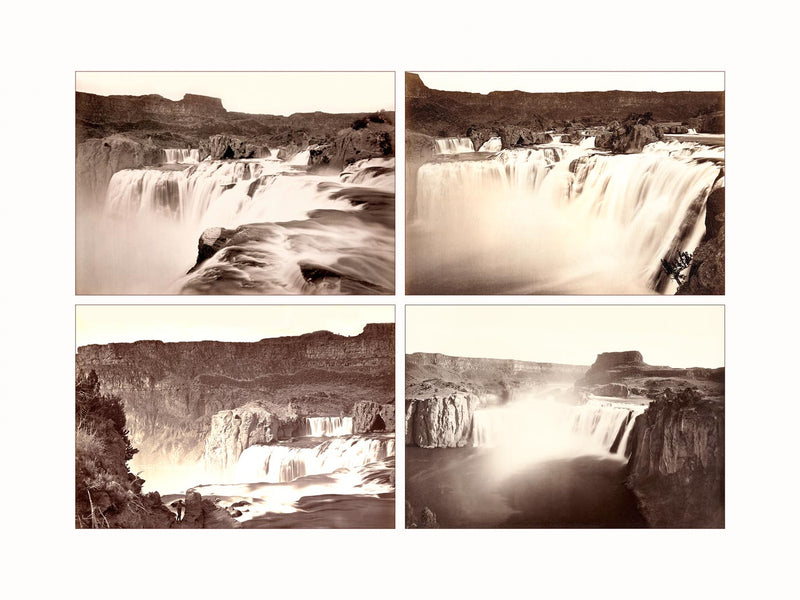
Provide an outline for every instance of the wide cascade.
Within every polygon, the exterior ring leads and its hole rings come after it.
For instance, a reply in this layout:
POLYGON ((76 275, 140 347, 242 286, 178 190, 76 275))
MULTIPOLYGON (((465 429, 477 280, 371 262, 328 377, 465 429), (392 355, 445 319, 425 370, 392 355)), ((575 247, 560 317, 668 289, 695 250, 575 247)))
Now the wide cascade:
POLYGON ((453 138, 441 138, 435 140, 436 150, 436 154, 456 154, 474 152, 475 150, 472 140, 469 138, 453 138))
POLYGON ((474 413, 472 439, 473 446, 495 449, 507 457, 509 464, 585 456, 615 457, 624 460, 628 441, 635 419, 645 411, 645 405, 591 396, 584 405, 571 405, 544 398, 528 398, 498 407, 479 409, 474 413))
POLYGON ((349 435, 353 433, 353 417, 308 417, 306 420, 306 435, 314 437, 325 437, 349 435))
MULTIPOLYGON (((274 224, 273 231, 264 234, 263 239, 249 241, 260 256, 235 264, 240 280, 243 268, 252 267, 256 272, 246 274, 256 282, 247 286, 264 293, 309 293, 299 265, 305 263, 321 266, 338 275, 337 262, 362 273, 367 285, 377 290, 393 284, 393 266, 390 255, 393 248, 393 229, 385 224, 393 191, 394 159, 361 160, 340 174, 319 175, 307 173, 308 151, 301 152, 287 162, 276 158, 204 161, 191 165, 197 150, 166 150, 168 165, 161 167, 123 170, 114 174, 109 183, 104 204, 98 213, 84 215, 80 226, 93 232, 86 247, 79 247, 79 253, 87 255, 79 279, 96 292, 117 293, 174 293, 195 291, 185 274, 196 261, 198 238, 209 227, 235 228, 247 224, 274 224), (375 249, 378 258, 366 256, 365 245, 375 249), (375 201, 381 209, 364 210, 375 201), (355 254, 349 263, 348 253, 355 254), (262 267, 267 274, 257 272, 262 267)), ((193 276, 202 279, 202 271, 193 276)))
POLYGON ((703 235, 707 197, 722 174, 725 148, 673 141, 650 144, 640 154, 612 155, 594 149, 594 138, 587 138, 578 145, 554 143, 531 148, 503 150, 491 155, 472 154, 438 158, 420 167, 417 177, 417 197, 408 210, 409 246, 417 257, 409 266, 411 280, 441 293, 461 293, 462 286, 472 292, 539 293, 674 293, 676 284, 664 276, 661 260, 681 251, 694 251, 703 235))
POLYGON ((195 164, 199 162, 199 149, 164 149, 165 159, 165 164, 195 164))
POLYGON ((335 472, 340 469, 352 469, 383 460, 395 454, 395 443, 392 437, 380 437, 346 436, 327 440, 315 446, 307 447, 292 445, 260 445, 252 446, 244 450, 236 467, 235 480, 242 482, 254 481, 276 483, 290 482, 305 476, 335 472))

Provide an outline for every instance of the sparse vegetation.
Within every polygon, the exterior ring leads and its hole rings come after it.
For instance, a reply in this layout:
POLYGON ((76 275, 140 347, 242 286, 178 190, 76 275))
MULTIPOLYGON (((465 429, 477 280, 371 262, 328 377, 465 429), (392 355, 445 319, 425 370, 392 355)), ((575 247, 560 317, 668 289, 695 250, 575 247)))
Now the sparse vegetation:
POLYGON ((672 261, 668 261, 665 259, 661 258, 662 267, 668 275, 680 285, 686 281, 687 276, 683 274, 683 271, 691 265, 693 254, 688 252, 680 252, 678 256, 672 261))
POLYGON ((129 471, 126 463, 137 451, 130 443, 123 404, 118 397, 101 394, 98 377, 93 370, 88 375, 79 374, 76 380, 75 429, 75 476, 76 480, 75 513, 75 527, 80 528, 106 528, 118 526, 160 526, 154 523, 153 515, 161 506, 158 494, 141 495, 141 488, 144 481, 129 471))

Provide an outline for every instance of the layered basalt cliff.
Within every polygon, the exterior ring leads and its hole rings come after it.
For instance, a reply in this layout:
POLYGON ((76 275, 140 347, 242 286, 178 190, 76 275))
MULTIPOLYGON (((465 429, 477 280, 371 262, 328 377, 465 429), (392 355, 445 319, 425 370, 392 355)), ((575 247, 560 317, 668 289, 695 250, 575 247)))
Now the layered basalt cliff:
POLYGON ((458 357, 434 353, 414 353, 406 356, 406 376, 407 386, 415 387, 425 383, 444 382, 459 386, 465 386, 464 390, 479 394, 494 394, 502 397, 514 389, 537 386, 546 383, 565 383, 572 384, 586 372, 586 366, 551 363, 543 363, 506 359, 498 359, 458 357))
POLYGON ((635 422, 629 445, 631 453, 628 469, 627 485, 637 497, 640 510, 651 526, 673 528, 724 528, 724 490, 725 484, 724 441, 724 403, 720 400, 699 399, 689 394, 672 399, 654 401, 635 422))
POLYGON ((633 113, 641 114, 650 112, 656 121, 684 122, 695 117, 698 127, 718 128, 717 121, 697 117, 708 114, 719 114, 724 108, 724 92, 643 92, 621 91, 553 93, 533 93, 518 91, 498 91, 485 94, 436 90, 427 87, 417 74, 406 73, 406 121, 408 130, 439 137, 462 136, 471 128, 495 128, 498 124, 518 126, 541 132, 576 121, 586 126, 603 125, 615 120, 621 121, 633 113))
POLYGON ((590 391, 598 395, 610 395, 620 397, 634 396, 657 398, 663 395, 666 390, 687 387, 699 390, 706 396, 722 396, 724 392, 724 368, 677 368, 665 366, 653 366, 646 363, 639 351, 624 351, 603 353, 599 354, 595 362, 584 375, 576 383, 576 387, 590 391))
POLYGON ((223 342, 197 342, 165 343, 158 341, 143 341, 126 344, 89 345, 79 348, 76 357, 76 369, 85 373, 93 369, 98 375, 102 392, 117 395, 124 401, 131 436, 143 462, 168 458, 171 462, 196 461, 201 457, 213 414, 238 408, 255 401, 282 421, 295 416, 335 416, 353 413, 356 403, 367 401, 381 405, 394 403, 394 324, 369 324, 359 336, 347 337, 323 331, 298 336, 266 339, 251 343, 223 342))

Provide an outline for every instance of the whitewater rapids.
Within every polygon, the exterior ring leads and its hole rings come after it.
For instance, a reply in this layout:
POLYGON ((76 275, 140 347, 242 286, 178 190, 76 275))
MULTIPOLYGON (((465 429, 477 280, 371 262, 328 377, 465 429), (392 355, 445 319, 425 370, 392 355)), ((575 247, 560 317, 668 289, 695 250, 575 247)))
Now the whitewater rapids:
POLYGON ((333 175, 308 174, 309 150, 283 161, 274 152, 271 158, 197 161, 197 150, 165 149, 162 167, 122 170, 112 175, 102 207, 78 210, 76 278, 77 293, 100 294, 241 293, 300 294, 327 293, 391 293, 394 288, 394 159, 364 159, 333 175), (240 232, 235 241, 186 275, 196 262, 200 235, 208 228, 224 228, 240 232))

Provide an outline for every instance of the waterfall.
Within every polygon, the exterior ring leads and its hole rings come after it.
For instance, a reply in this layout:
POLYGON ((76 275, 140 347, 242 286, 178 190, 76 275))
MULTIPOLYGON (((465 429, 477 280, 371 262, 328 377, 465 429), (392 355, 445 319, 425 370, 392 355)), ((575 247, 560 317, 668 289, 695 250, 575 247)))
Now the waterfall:
POLYGON ((557 144, 561 143, 562 135, 552 135, 552 142, 550 143, 557 144))
POLYGON ((435 140, 436 150, 436 154, 454 154, 474 152, 475 151, 473 143, 470 138, 441 138, 435 140))
POLYGON ((502 141, 500 137, 493 137, 488 140, 482 144, 479 150, 481 152, 498 152, 502 150, 502 141))
POLYGON ((686 132, 690 135, 696 135, 698 134, 696 130, 697 129, 692 128, 688 128, 688 132, 686 132))
POLYGON ((309 161, 310 155, 310 150, 306 149, 306 150, 299 152, 286 163, 293 166, 307 166, 309 161))
POLYGON ((473 419, 472 446, 496 448, 518 454, 517 460, 537 460, 588 455, 624 457, 628 441, 635 419, 646 410, 644 405, 621 402, 592 396, 585 404, 573 406, 546 399, 528 399, 500 407, 486 408, 475 411, 473 419))
POLYGON ((281 444, 275 445, 258 445, 247 448, 240 456, 236 469, 234 480, 240 482, 265 482, 274 483, 289 482, 301 477, 317 474, 332 473, 340 469, 352 469, 383 460, 395 454, 395 442, 393 437, 379 437, 350 436, 331 439, 312 447, 305 447, 281 444))
POLYGON ((199 149, 164 149, 165 159, 165 164, 195 164, 199 162, 199 149))
POLYGON ((270 154, 269 158, 275 160, 279 160, 278 153, 279 155, 280 149, 281 148, 274 148, 270 149, 270 154))
POLYGON ((594 148, 595 144, 596 136, 591 136, 583 139, 578 145, 582 148, 594 148))
POLYGON ((704 233, 705 201, 721 171, 724 149, 683 142, 660 142, 647 146, 641 154, 611 155, 592 150, 593 137, 579 144, 531 149, 508 149, 479 160, 432 161, 418 170, 416 203, 411 212, 415 217, 409 224, 409 279, 427 281, 434 287, 446 272, 448 288, 437 289, 437 293, 465 293, 461 282, 468 282, 471 293, 633 293, 674 292, 675 286, 660 290, 661 259, 675 251, 694 251, 704 233), (475 282, 486 282, 487 288, 475 288, 475 282))
POLYGON ((306 420, 306 435, 317 437, 327 437, 351 435, 353 432, 353 417, 308 417, 306 420))

